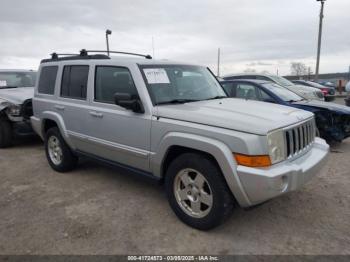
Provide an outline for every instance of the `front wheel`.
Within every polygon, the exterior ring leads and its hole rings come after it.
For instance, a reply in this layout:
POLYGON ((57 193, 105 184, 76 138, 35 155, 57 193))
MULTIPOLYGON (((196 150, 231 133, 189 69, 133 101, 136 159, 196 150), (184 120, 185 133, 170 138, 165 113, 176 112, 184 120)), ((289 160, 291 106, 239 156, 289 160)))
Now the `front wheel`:
POLYGON ((228 217, 232 210, 234 203, 234 198, 229 190, 220 170, 214 161, 204 155, 193 153, 186 153, 176 158, 170 165, 167 171, 165 182, 166 191, 170 205, 177 216, 185 223, 192 227, 203 230, 207 230, 215 227, 219 225, 228 217))
POLYGON ((66 172, 71 170, 75 168, 79 159, 73 154, 71 150, 62 137, 58 128, 55 127, 48 130, 45 137, 45 146, 46 156, 50 165, 55 171, 62 172, 66 172))

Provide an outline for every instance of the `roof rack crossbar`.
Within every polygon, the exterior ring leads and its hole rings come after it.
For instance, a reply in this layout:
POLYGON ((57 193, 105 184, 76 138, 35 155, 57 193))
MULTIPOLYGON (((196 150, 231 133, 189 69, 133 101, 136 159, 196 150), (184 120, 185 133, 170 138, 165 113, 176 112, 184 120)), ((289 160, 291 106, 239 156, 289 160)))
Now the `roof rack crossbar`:
POLYGON ((80 53, 82 55, 86 55, 89 53, 87 52, 100 53, 107 53, 119 54, 130 55, 143 57, 147 59, 152 59, 152 56, 148 55, 141 54, 128 52, 116 51, 97 50, 88 50, 82 49, 80 53))
POLYGON ((55 53, 55 52, 51 54, 50 54, 52 59, 56 59, 60 56, 76 56, 80 54, 72 54, 66 53, 68 54, 55 53))

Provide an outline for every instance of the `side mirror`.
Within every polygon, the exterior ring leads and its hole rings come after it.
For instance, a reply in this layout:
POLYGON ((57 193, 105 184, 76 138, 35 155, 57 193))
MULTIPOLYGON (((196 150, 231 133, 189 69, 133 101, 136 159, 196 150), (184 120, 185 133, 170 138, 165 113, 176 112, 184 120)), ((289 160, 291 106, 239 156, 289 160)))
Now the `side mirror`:
POLYGON ((115 103, 115 104, 132 111, 136 113, 144 113, 144 109, 141 102, 139 98, 132 98, 132 96, 130 94, 126 93, 115 93, 114 97, 115 103))

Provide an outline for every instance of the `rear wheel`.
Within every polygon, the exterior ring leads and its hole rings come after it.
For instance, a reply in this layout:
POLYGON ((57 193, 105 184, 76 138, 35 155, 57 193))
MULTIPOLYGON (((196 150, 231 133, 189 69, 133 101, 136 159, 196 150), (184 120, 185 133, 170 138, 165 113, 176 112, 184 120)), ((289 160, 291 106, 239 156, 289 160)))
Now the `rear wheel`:
POLYGON ((176 158, 170 165, 167 171, 165 182, 166 190, 169 202, 176 215, 185 223, 197 229, 206 230, 210 229, 219 225, 228 217, 232 210, 234 203, 234 199, 224 179, 220 170, 214 161, 204 155, 193 153, 186 153, 176 158))
POLYGON ((11 122, 6 119, 0 119, 0 148, 5 148, 11 146, 13 142, 13 132, 11 122))
POLYGON ((75 168, 79 159, 74 155, 69 147, 66 143, 61 135, 59 130, 56 126, 48 130, 45 137, 45 146, 46 156, 50 165, 55 171, 62 172, 67 172, 75 168))

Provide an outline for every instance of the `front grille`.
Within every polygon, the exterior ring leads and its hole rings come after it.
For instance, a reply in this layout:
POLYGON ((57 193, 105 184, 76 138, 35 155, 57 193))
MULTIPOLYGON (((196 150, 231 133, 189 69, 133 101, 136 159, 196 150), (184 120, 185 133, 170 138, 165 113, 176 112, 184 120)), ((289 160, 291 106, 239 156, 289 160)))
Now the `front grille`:
POLYGON ((285 130, 286 153, 286 157, 289 158, 293 157, 305 151, 311 146, 315 139, 316 130, 314 118, 297 126, 285 130))

